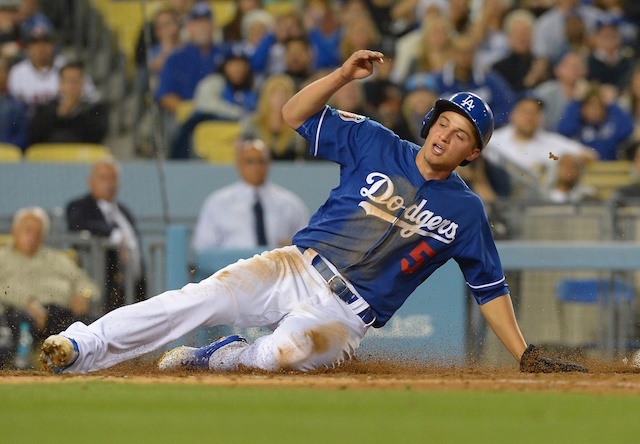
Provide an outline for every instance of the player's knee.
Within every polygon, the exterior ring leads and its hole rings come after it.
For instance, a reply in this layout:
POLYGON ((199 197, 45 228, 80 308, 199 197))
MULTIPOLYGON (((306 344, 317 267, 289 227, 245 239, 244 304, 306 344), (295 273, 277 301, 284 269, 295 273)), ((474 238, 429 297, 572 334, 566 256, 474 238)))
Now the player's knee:
POLYGON ((309 345, 305 341, 301 341, 290 335, 283 335, 283 337, 274 344, 273 363, 275 370, 308 370, 308 362, 311 355, 311 351, 309 345))
POLYGON ((274 343, 274 366, 278 369, 292 369, 305 371, 324 366, 329 366, 341 361, 349 356, 348 334, 345 327, 337 323, 325 326, 316 326, 310 329, 283 335, 274 343))

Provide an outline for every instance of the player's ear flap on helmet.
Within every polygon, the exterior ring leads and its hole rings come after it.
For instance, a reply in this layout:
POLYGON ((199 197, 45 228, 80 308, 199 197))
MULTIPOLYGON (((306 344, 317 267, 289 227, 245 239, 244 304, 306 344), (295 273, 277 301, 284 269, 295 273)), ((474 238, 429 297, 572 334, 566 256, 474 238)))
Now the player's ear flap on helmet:
MULTIPOLYGON (((445 111, 454 111, 464 116, 473 124, 478 147, 482 150, 487 144, 493 132, 494 126, 494 118, 493 113, 489 106, 482 98, 475 94, 470 92, 459 92, 446 99, 438 99, 435 105, 427 114, 424 119, 421 134, 422 139, 426 137, 431 127, 440 114, 445 111)), ((462 167, 470 162, 465 160, 461 163, 462 167)))

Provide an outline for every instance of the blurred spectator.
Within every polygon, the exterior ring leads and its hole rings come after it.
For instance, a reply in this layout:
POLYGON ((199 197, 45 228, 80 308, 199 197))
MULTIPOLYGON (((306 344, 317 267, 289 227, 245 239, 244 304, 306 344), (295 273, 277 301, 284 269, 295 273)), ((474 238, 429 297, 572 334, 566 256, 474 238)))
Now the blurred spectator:
POLYGON ((37 106, 33 115, 29 122, 28 133, 29 144, 42 143, 102 143, 107 133, 109 118, 107 107, 103 102, 90 102, 82 96, 85 79, 84 65, 79 62, 65 64, 60 70, 58 94, 56 98, 37 106))
MULTIPOLYGON (((27 322, 30 326, 30 331, 37 344, 50 335, 61 330, 75 321, 89 322, 93 320, 90 315, 92 302, 98 302, 101 298, 99 287, 69 256, 62 251, 44 246, 44 241, 48 233, 50 221, 46 212, 40 207, 21 208, 14 216, 11 229, 13 242, 10 246, 0 248, 0 309, 4 308, 7 321, 12 331, 15 345, 17 341, 21 322, 27 322)), ((4 357, 0 355, 0 366, 4 357)))
POLYGON ((396 41, 395 50, 396 54, 393 71, 390 77, 397 83, 403 83, 409 75, 418 72, 434 72, 442 70, 445 64, 452 57, 452 45, 451 40, 452 26, 449 20, 438 15, 426 15, 420 28, 413 31, 403 36, 396 41))
POLYGON ((305 2, 303 17, 306 31, 308 34, 314 54, 314 69, 333 68, 341 64, 341 57, 339 49, 341 39, 343 32, 343 25, 348 19, 350 12, 349 10, 354 8, 359 10, 363 13, 368 13, 366 7, 361 3, 356 1, 343 3, 341 4, 327 0, 309 0, 305 2))
POLYGON ((304 36, 305 31, 302 19, 296 11, 293 11, 276 17, 274 30, 270 33, 266 34, 257 46, 254 53, 251 58, 251 67, 253 71, 261 76, 268 76, 272 74, 279 74, 285 72, 284 52, 285 54, 284 43, 291 38, 304 36))
POLYGON ((497 62, 507 56, 510 52, 510 44, 509 39, 503 25, 505 16, 509 10, 511 4, 511 0, 483 0, 481 8, 471 26, 469 32, 475 42, 477 42, 476 55, 474 62, 475 69, 482 71, 489 70, 497 62))
POLYGON ((181 17, 178 10, 166 4, 155 12, 151 22, 146 23, 141 32, 136 52, 136 66, 134 82, 134 91, 135 95, 134 106, 134 126, 136 132, 140 131, 138 126, 150 102, 148 98, 149 91, 156 89, 160 73, 169 55, 180 46, 181 17), (152 48, 148 55, 150 60, 146 59, 147 55, 144 32, 150 32, 150 37, 152 48))
POLYGON ((196 125, 201 122, 209 120, 238 120, 251 112, 255 111, 258 98, 257 94, 253 88, 253 76, 250 69, 249 59, 243 54, 231 53, 225 60, 217 72, 209 75, 198 83, 194 97, 194 109, 192 114, 178 129, 172 141, 171 158, 176 159, 186 159, 190 157, 192 142, 191 137, 196 125))
POLYGON ((293 160, 305 156, 303 140, 284 122, 282 115, 282 107, 296 92, 294 82, 289 76, 283 74, 269 76, 260 90, 256 112, 241 120, 243 139, 260 139, 266 144, 271 153, 271 157, 276 160, 293 160))
POLYGON ((228 51, 225 45, 214 44, 213 39, 214 25, 212 12, 207 2, 197 2, 189 13, 186 27, 188 35, 188 42, 181 47, 173 51, 167 59, 160 75, 159 84, 155 94, 155 98, 163 109, 173 114, 181 101, 193 99, 197 83, 210 73, 215 71, 224 60, 228 51))
MULTIPOLYGON (((139 33, 135 50, 135 57, 136 69, 141 69, 146 71, 147 67, 147 33, 150 40, 150 45, 152 48, 159 43, 159 34, 155 27, 154 19, 144 23, 139 33)), ((175 11, 178 22, 178 26, 180 30, 179 35, 179 40, 182 40, 182 34, 183 28, 187 22, 189 13, 193 5, 194 0, 168 0, 160 4, 158 11, 169 9, 175 11)))
POLYGON ((257 47, 267 35, 273 32, 275 25, 275 21, 272 15, 266 11, 261 9, 255 9, 243 15, 241 30, 242 34, 242 40, 241 44, 245 53, 252 55, 255 53, 257 47))
POLYGON ((150 62, 151 72, 154 77, 162 70, 168 57, 180 44, 180 18, 178 12, 174 9, 166 7, 160 9, 154 14, 153 21, 153 30, 157 43, 152 46, 150 53, 150 62))
POLYGON ((496 127, 500 127, 507 122, 508 114, 514 99, 514 93, 504 79, 498 73, 491 71, 484 73, 474 69, 473 64, 475 53, 475 44, 469 36, 461 36, 454 39, 452 60, 447 62, 443 70, 434 74, 438 92, 441 97, 448 97, 459 91, 471 91, 483 98, 490 106, 494 114, 496 127))
POLYGON ((235 248, 254 248, 262 245, 269 246, 280 246, 291 245, 293 235, 308 224, 309 218, 308 212, 301 200, 291 192, 267 181, 270 163, 269 150, 262 141, 256 139, 239 141, 236 152, 236 166, 240 180, 233 184, 213 192, 205 201, 201 209, 194 231, 192 241, 193 249, 198 250, 235 248))
POLYGON ((565 51, 570 49, 567 34, 575 41, 575 35, 576 31, 584 33, 589 36, 594 31, 599 11, 593 6, 582 3, 581 0, 557 0, 555 6, 546 11, 538 18, 534 29, 532 49, 534 56, 546 58, 547 60, 552 61, 565 51), (577 15, 582 25, 575 21, 570 23, 570 28, 568 34, 566 24, 568 19, 577 15), (584 26, 584 30, 580 31, 579 26, 584 26))
POLYGON ((599 19, 597 30, 593 36, 593 48, 587 60, 588 72, 587 80, 593 81, 614 86, 619 91, 623 90, 628 81, 629 74, 634 62, 632 49, 628 47, 623 47, 620 35, 618 29, 618 23, 617 19, 608 17, 599 19))
POLYGON ((629 81, 619 96, 618 105, 631 115, 634 126, 633 139, 640 140, 640 62, 637 62, 631 71, 629 81))
POLYGON ((587 29, 583 17, 576 13, 572 13, 567 16, 565 23, 565 42, 563 48, 554 52, 554 54, 561 54, 566 51, 574 51, 584 57, 587 57, 591 50, 591 35, 587 29))
POLYGON ((285 42, 285 51, 284 55, 285 67, 285 74, 289 75, 293 80, 297 90, 309 79, 313 72, 313 56, 309 41, 303 37, 292 37, 285 42))
POLYGON ((614 102, 615 96, 602 86, 593 85, 581 100, 575 100, 567 106, 558 126, 558 132, 596 150, 601 160, 617 160, 620 156, 619 149, 633 131, 633 122, 630 114, 624 110, 614 102))
POLYGON ((132 279, 134 291, 131 300, 138 301, 145 299, 145 282, 140 240, 133 217, 128 209, 117 200, 119 186, 120 168, 115 160, 109 159, 98 161, 92 166, 88 180, 89 194, 69 203, 66 208, 68 231, 88 231, 92 234, 103 238, 114 247, 108 249, 106 257, 106 303, 104 308, 108 311, 123 305, 126 300, 125 289, 128 283, 127 276, 132 279))
MULTIPOLYGON (((12 67, 9 74, 8 87, 11 94, 23 101, 33 110, 36 105, 52 100, 57 96, 59 84, 59 69, 67 63, 62 56, 56 54, 54 42, 55 33, 48 21, 34 20, 30 27, 25 27, 22 36, 22 40, 25 46, 26 58, 12 67)), ((89 101, 97 101, 99 96, 94 84, 89 76, 85 75, 83 94, 84 98, 89 101)))
POLYGON ((597 191, 594 187, 582 183, 583 171, 583 160, 578 157, 570 155, 562 155, 554 165, 553 177, 550 188, 545 193, 544 199, 552 203, 563 204, 573 204, 585 202, 594 202, 598 200, 597 191))
POLYGON ((535 16, 528 11, 520 9, 510 12, 506 17, 504 23, 505 32, 508 38, 510 53, 493 65, 493 70, 501 75, 507 81, 514 92, 519 92, 523 90, 532 88, 547 79, 547 63, 545 59, 536 59, 531 52, 531 44, 533 27, 535 23, 535 16))
POLYGON ((421 146, 423 145, 425 139, 421 137, 421 132, 425 116, 435 104, 438 97, 437 92, 430 86, 421 84, 408 87, 406 89, 402 106, 402 112, 405 122, 407 123, 410 137, 407 139, 421 146))
POLYGON ((536 185, 541 175, 547 173, 555 158, 568 154, 577 156, 587 161, 597 159, 595 151, 557 133, 547 131, 541 128, 542 124, 543 104, 538 98, 528 93, 522 93, 519 97, 509 115, 509 125, 496 130, 484 151, 483 157, 494 165, 504 166, 509 172, 514 182, 532 179, 536 185))
POLYGON ((10 94, 7 87, 7 82, 9 70, 9 62, 4 58, 0 56, 0 142, 16 145, 24 150, 27 146, 27 129, 28 123, 27 108, 25 104, 10 94))
POLYGON ((587 69, 585 62, 579 54, 573 51, 569 51, 561 56, 553 68, 554 78, 542 83, 534 88, 533 92, 535 96, 540 98, 545 104, 545 113, 544 128, 550 131, 556 131, 559 120, 564 113, 566 106, 577 97, 581 96, 588 85, 586 78, 587 69))
POLYGON ((222 29, 223 40, 226 42, 232 42, 242 40, 245 38, 242 28, 243 28, 243 20, 251 11, 259 10, 262 6, 262 0, 238 0, 236 3, 235 12, 232 18, 222 29))
POLYGON ((354 52, 361 49, 377 49, 381 38, 379 31, 371 18, 367 15, 362 15, 354 18, 346 24, 341 38, 339 47, 341 58, 340 63, 348 58, 354 52))
POLYGON ((0 0, 0 57, 5 58, 11 61, 16 57, 20 50, 20 40, 19 23, 18 8, 21 0, 0 0))

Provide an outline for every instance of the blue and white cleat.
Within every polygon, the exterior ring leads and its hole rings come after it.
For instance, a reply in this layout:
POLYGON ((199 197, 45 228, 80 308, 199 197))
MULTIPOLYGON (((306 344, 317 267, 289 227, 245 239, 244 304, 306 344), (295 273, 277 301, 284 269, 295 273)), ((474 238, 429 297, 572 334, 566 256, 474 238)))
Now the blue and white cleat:
POLYGON ((246 340, 238 335, 230 335, 222 338, 208 345, 201 347, 193 347, 181 346, 173 349, 165 353, 158 362, 158 368, 163 371, 180 369, 197 370, 208 370, 227 371, 237 369, 237 363, 228 360, 227 358, 230 352, 249 346, 246 340))
POLYGON ((79 355, 79 351, 78 346, 75 340, 59 335, 51 335, 43 343, 40 356, 41 366, 41 371, 51 372, 55 374, 61 373, 75 362, 79 355))

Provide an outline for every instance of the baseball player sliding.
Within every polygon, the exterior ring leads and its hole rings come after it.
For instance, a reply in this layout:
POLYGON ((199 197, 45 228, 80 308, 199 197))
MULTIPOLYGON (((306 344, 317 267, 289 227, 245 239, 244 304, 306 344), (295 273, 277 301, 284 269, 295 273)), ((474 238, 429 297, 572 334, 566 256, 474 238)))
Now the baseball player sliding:
POLYGON ((340 183, 304 229, 295 235, 292 246, 275 249, 225 267, 207 279, 110 312, 92 324, 75 323, 60 334, 49 337, 43 344, 41 357, 43 368, 55 372, 87 372, 102 369, 162 347, 197 328, 224 325, 243 327, 268 327, 273 331, 250 344, 235 334, 199 348, 182 346, 169 351, 159 360, 159 368, 168 370, 180 368, 228 371, 242 366, 273 371, 284 369, 308 370, 338 364, 353 355, 370 327, 382 327, 419 284, 450 259, 456 260, 488 324, 525 372, 588 371, 584 366, 540 355, 534 346, 526 344, 517 324, 502 268, 481 200, 466 185, 453 170, 478 158, 493 132, 493 114, 487 104, 475 94, 462 92, 438 101, 424 119, 422 133, 426 140, 422 147, 401 139, 377 122, 326 106, 329 97, 348 82, 370 76, 376 63, 382 63, 382 52, 363 50, 354 53, 340 68, 302 89, 285 105, 282 112, 287 123, 311 143, 311 154, 340 164, 340 183))

